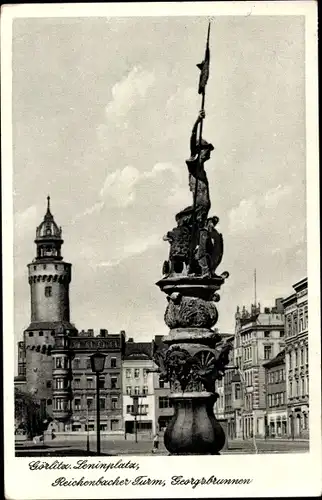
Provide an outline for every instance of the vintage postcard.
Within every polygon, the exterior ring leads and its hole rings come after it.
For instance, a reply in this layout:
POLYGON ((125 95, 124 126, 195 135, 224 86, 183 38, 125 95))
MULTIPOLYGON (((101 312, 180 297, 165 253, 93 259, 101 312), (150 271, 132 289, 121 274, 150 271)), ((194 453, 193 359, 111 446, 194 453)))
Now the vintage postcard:
POLYGON ((253 497, 313 496, 321 493, 320 269, 318 143, 317 9, 315 1, 289 2, 204 2, 6 5, 1 10, 2 204, 3 221, 5 497, 12 500, 136 498, 253 497))

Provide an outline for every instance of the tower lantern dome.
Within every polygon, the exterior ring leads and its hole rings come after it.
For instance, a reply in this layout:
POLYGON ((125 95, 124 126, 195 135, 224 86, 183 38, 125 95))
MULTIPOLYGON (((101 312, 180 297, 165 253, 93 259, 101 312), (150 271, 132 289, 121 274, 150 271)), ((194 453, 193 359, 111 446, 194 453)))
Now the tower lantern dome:
POLYGON ((36 237, 35 241, 37 248, 37 255, 36 259, 43 259, 49 258, 58 260, 62 260, 61 251, 61 245, 63 244, 62 235, 62 229, 56 223, 50 209, 50 195, 47 198, 47 210, 41 223, 36 229, 36 237))

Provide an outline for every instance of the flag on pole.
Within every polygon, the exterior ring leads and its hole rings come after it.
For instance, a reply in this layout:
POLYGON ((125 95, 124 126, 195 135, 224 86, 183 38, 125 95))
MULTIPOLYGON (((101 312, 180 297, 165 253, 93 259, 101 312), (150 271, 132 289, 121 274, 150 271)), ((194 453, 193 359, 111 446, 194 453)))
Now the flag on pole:
POLYGON ((199 82, 199 87, 198 92, 199 94, 203 94, 209 77, 210 55, 209 42, 210 28, 210 24, 209 22, 208 31, 207 42, 204 60, 199 64, 197 64, 197 67, 201 70, 199 82))

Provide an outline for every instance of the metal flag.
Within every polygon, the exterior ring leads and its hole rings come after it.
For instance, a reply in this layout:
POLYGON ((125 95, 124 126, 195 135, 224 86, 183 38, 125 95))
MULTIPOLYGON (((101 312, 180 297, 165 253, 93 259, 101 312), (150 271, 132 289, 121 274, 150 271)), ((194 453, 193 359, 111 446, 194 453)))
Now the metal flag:
POLYGON ((200 63, 196 65, 201 71, 200 75, 198 92, 199 94, 203 94, 205 92, 205 88, 209 77, 210 57, 209 41, 210 31, 210 23, 209 21, 208 30, 207 41, 204 60, 200 63))

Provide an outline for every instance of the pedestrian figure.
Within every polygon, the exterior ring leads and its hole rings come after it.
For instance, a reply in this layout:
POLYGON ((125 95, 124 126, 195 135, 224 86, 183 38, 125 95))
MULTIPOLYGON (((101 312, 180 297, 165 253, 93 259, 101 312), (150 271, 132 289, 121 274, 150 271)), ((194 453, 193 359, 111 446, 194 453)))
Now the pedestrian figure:
POLYGON ((159 437, 158 433, 156 433, 153 440, 153 448, 152 453, 156 452, 159 448, 159 437))

